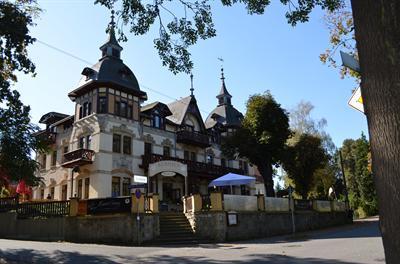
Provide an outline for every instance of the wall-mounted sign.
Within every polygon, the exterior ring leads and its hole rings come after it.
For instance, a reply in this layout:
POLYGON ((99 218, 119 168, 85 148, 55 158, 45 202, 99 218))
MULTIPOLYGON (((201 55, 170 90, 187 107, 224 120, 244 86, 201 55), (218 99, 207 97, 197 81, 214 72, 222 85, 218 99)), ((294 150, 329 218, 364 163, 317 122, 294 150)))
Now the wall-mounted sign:
POLYGON ((229 211, 228 213, 227 211, 227 218, 228 226, 236 225, 238 224, 237 217, 237 212, 233 211, 229 211))
POLYGON ((165 171, 160 173, 162 174, 160 175, 167 177, 175 176, 177 174, 175 172, 165 171))
POLYGON ((134 182, 137 183, 147 183, 147 177, 145 176, 134 175, 134 182))
POLYGON ((348 104, 352 107, 361 112, 364 113, 364 109, 362 96, 361 95, 361 90, 359 86, 354 92, 349 101, 348 104))

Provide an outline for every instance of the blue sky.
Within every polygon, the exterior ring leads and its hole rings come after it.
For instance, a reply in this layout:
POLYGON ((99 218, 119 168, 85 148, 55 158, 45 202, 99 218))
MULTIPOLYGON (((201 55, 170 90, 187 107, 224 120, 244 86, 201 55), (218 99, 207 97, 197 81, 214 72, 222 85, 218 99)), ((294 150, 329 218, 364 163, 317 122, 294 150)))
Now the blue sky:
MULTIPOLYGON (((310 22, 293 27, 287 24, 284 14, 286 9, 276 0, 262 16, 249 16, 243 6, 223 7, 216 1, 213 6, 217 37, 204 41, 200 41, 190 50, 195 64, 194 79, 195 94, 204 119, 217 103, 216 95, 220 88, 220 63, 216 58, 223 57, 227 88, 233 96, 232 102, 239 111, 245 112, 245 103, 249 95, 270 90, 276 99, 285 109, 289 110, 302 100, 309 101, 315 106, 313 113, 315 119, 326 118, 328 122, 326 130, 332 137, 335 144, 339 147, 345 138, 358 138, 363 130, 367 135, 367 123, 363 114, 349 107, 347 103, 355 84, 351 79, 340 79, 336 70, 321 64, 319 56, 328 46, 329 36, 322 19, 324 12, 318 9, 313 12, 310 22)), ((39 40, 57 47, 94 64, 100 57, 99 47, 106 41, 105 29, 110 19, 109 11, 100 6, 94 6, 92 0, 53 0, 43 0, 38 3, 44 10, 31 32, 33 36, 39 40)), ((87 64, 37 42, 29 48, 30 56, 37 66, 37 77, 19 75, 19 82, 14 86, 22 95, 23 103, 31 105, 32 122, 38 122, 41 115, 51 111, 73 114, 74 106, 66 94, 76 88, 82 70, 87 64)), ((153 91, 158 91, 171 97, 178 98, 189 95, 190 81, 189 76, 182 74, 175 75, 163 67, 156 51, 153 47, 153 40, 158 27, 154 27, 146 36, 135 36, 128 33, 128 42, 120 44, 124 47, 122 58, 135 74, 143 90, 148 93, 148 102, 161 101, 168 103, 173 100, 153 91)))

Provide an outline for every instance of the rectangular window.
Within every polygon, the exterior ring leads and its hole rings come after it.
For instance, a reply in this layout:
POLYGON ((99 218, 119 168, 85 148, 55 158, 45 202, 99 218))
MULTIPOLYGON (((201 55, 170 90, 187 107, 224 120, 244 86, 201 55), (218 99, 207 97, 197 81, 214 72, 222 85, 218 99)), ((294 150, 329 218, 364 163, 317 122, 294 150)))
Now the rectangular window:
POLYGON ((79 149, 83 149, 84 147, 85 137, 81 137, 80 139, 79 137, 79 149))
POLYGON ((68 146, 64 146, 63 149, 63 153, 65 153, 63 154, 68 153, 69 149, 69 147, 68 146))
POLYGON ((112 197, 116 197, 120 196, 120 177, 112 177, 112 197))
POLYGON ((62 186, 61 198, 63 201, 67 200, 67 184, 63 185, 62 186))
POLYGON ((243 170, 243 161, 241 160, 239 160, 239 169, 242 170, 243 170))
POLYGON ((83 181, 84 180, 80 179, 78 181, 78 198, 82 198, 82 194, 83 188, 82 190, 83 186, 83 181))
POLYGON ((170 147, 168 146, 163 146, 163 156, 166 157, 170 157, 170 147))
POLYGON ((144 152, 145 156, 150 156, 152 153, 152 144, 150 143, 145 142, 144 148, 144 152))
POLYGON ((123 153, 126 154, 130 155, 131 153, 131 149, 132 141, 131 137, 127 136, 124 136, 123 139, 123 153))
POLYGON ((243 169, 245 174, 248 174, 249 170, 248 168, 248 164, 249 163, 245 162, 243 164, 243 169))
POLYGON ((54 200, 55 191, 55 187, 51 187, 50 190, 50 195, 52 200, 54 200))
POLYGON ((47 158, 46 154, 43 154, 42 158, 41 167, 42 169, 46 169, 46 164, 47 158))
POLYGON ((119 116, 121 115, 120 106, 120 102, 118 101, 115 102, 114 113, 119 116))
POLYGON ((55 150, 54 152, 53 150, 52 157, 52 166, 56 166, 57 156, 57 150, 55 150))
POLYGON ((92 139, 91 135, 87 135, 89 136, 86 136, 86 147, 87 149, 91 149, 91 143, 92 139))
POLYGON ((44 189, 41 189, 40 192, 40 199, 43 200, 44 200, 44 189))
POLYGON ((124 196, 128 196, 130 195, 130 191, 129 187, 131 183, 131 179, 129 178, 123 178, 122 189, 122 195, 124 196))
POLYGON ((184 153, 184 158, 185 160, 189 160, 190 156, 189 158, 189 151, 185 150, 184 153))
POLYGON ((121 135, 117 134, 113 134, 113 152, 120 153, 121 153, 121 135))
POLYGON ((84 199, 89 199, 89 192, 90 178, 85 178, 84 182, 85 186, 84 199))
POLYGON ((207 161, 205 161, 209 164, 214 164, 214 157, 211 155, 207 155, 206 159, 207 157, 207 161))
POLYGON ((88 102, 85 102, 83 105, 83 107, 82 118, 87 116, 88 108, 88 102))
POLYGON ((83 116, 83 108, 81 105, 78 110, 79 112, 79 118, 80 120, 83 116))
POLYGON ((133 108, 131 105, 128 105, 127 110, 127 118, 132 119, 133 115, 132 116, 133 108))
POLYGON ((196 153, 195 152, 191 152, 191 161, 197 161, 196 153))
POLYGON ((107 98, 106 96, 100 96, 99 99, 99 107, 98 112, 101 113, 106 113, 108 112, 107 105, 108 107, 107 98))
POLYGON ((125 117, 127 117, 127 104, 126 102, 122 102, 121 100, 120 105, 120 116, 125 117))

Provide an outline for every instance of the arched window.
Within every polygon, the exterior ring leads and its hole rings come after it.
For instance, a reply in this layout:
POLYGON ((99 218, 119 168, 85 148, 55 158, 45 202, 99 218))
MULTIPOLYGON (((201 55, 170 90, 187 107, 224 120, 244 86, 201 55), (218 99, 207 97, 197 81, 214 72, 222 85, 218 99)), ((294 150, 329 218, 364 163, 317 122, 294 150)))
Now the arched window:
POLYGON ((160 115, 159 111, 155 110, 152 115, 152 126, 156 128, 163 129, 164 127, 164 118, 160 115))

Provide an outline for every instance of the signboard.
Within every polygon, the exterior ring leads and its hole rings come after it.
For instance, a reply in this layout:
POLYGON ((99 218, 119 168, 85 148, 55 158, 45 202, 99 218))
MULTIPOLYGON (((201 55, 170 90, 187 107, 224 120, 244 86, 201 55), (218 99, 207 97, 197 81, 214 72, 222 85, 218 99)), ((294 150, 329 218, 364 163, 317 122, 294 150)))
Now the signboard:
POLYGON ((231 211, 227 212, 228 227, 229 226, 237 225, 238 224, 237 217, 237 212, 233 211, 231 211))
POLYGON ((130 189, 143 188, 147 188, 147 184, 143 183, 139 184, 133 184, 129 186, 130 189))
POLYGON ((147 183, 147 177, 145 176, 134 175, 134 179, 133 179, 135 183, 147 183))
POLYGON ((361 95, 361 90, 359 86, 354 92, 349 101, 348 104, 352 107, 361 112, 364 113, 364 109, 362 96, 361 95))
POLYGON ((96 214, 113 213, 117 213, 130 212, 131 210, 131 197, 120 197, 118 198, 113 198, 95 199, 91 199, 87 200, 87 213, 90 215, 96 214))
POLYGON ((342 60, 343 66, 347 67, 354 71, 359 72, 360 72, 360 68, 358 60, 351 55, 347 53, 340 51, 341 58, 342 60))
POLYGON ((296 199, 294 200, 295 210, 311 210, 313 209, 312 202, 311 200, 304 200, 296 199))

